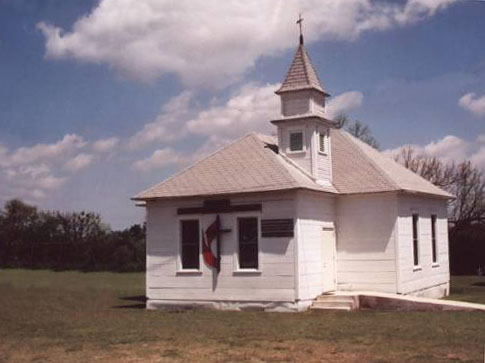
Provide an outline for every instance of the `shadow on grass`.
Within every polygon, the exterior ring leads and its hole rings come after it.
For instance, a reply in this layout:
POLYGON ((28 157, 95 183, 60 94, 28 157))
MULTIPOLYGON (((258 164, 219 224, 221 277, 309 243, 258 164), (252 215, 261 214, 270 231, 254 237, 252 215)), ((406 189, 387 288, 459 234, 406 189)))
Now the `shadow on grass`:
POLYGON ((145 309, 146 307, 146 297, 142 295, 141 295, 136 296, 119 297, 119 300, 125 301, 138 302, 140 302, 138 304, 134 304, 118 305, 112 307, 112 308, 119 309, 145 309))
POLYGON ((476 286, 485 287, 485 282, 477 282, 475 283, 474 283, 471 285, 476 286))

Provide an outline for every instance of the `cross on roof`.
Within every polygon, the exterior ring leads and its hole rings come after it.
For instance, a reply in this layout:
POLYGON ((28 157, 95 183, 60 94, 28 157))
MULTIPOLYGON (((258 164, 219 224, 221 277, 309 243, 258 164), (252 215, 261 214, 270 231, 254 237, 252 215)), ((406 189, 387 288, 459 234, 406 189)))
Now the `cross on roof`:
POLYGON ((303 44, 303 40, 302 27, 302 23, 304 19, 304 18, 301 17, 301 13, 300 12, 298 20, 295 22, 299 25, 300 35, 300 44, 303 44))

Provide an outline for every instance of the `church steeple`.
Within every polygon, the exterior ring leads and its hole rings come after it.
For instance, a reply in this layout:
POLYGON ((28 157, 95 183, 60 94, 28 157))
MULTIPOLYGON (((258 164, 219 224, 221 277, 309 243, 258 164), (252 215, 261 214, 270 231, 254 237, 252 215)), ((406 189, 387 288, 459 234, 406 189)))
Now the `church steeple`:
POLYGON ((304 90, 314 90, 322 94, 326 97, 330 96, 324 89, 321 83, 309 56, 302 42, 298 47, 291 65, 284 81, 281 86, 276 92, 276 94, 280 95, 286 92, 304 90))
POLYGON ((302 30, 302 25, 303 19, 300 14, 297 24, 299 25, 300 35, 300 42, 289 70, 284 81, 281 86, 276 92, 276 94, 280 95, 285 92, 303 90, 315 90, 321 93, 326 97, 330 96, 323 88, 309 56, 304 46, 304 40, 302 30))
POLYGON ((271 121, 278 127, 278 144, 281 152, 298 165, 320 183, 331 183, 332 177, 330 138, 330 128, 335 126, 334 122, 325 118, 325 99, 330 96, 325 90, 305 48, 301 26, 302 19, 301 15, 297 22, 300 27, 300 42, 291 65, 283 83, 275 93, 281 97, 281 108, 282 118, 271 121))

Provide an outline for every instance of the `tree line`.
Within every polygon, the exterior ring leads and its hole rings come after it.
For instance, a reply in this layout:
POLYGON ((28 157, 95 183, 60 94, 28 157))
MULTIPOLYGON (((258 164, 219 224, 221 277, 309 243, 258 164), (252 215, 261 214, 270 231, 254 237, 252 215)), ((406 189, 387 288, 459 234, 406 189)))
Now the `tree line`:
POLYGON ((105 270, 122 272, 129 271, 145 271, 145 227, 137 224, 120 231, 113 231, 103 222, 98 214, 87 212, 73 212, 43 211, 18 199, 14 199, 6 202, 3 209, 0 208, 0 268, 46 268, 58 270, 67 270, 98 271, 105 270))

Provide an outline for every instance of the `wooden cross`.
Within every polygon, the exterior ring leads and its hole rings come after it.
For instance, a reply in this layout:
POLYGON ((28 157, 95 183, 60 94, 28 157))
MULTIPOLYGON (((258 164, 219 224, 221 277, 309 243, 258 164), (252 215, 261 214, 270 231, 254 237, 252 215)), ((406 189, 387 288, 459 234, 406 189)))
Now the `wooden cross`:
MULTIPOLYGON (((219 229, 217 235, 216 241, 217 249, 217 255, 218 253, 217 260, 217 271, 219 274, 220 270, 221 256, 221 251, 220 238, 222 234, 231 232, 231 229, 226 229, 220 228, 220 221, 219 223, 219 229)), ((219 215, 217 215, 217 219, 219 219, 219 215)))
POLYGON ((300 35, 300 44, 303 44, 303 40, 302 27, 302 23, 304 19, 301 17, 301 13, 300 12, 298 20, 295 22, 299 25, 300 35))

